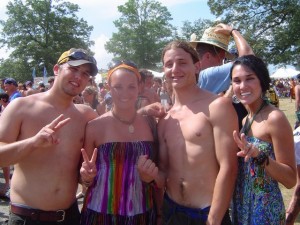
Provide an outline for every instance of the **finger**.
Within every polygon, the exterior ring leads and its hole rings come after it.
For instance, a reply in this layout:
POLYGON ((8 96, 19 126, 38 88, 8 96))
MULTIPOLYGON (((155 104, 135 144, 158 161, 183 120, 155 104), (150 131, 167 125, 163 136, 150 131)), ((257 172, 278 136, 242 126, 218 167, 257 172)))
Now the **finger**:
POLYGON ((64 115, 62 114, 60 115, 56 118, 49 124, 45 127, 47 127, 51 129, 56 130, 65 125, 70 119, 71 118, 63 119, 64 115))
POLYGON ((142 167, 147 159, 146 155, 142 155, 138 158, 137 165, 138 167, 142 167))
POLYGON ((95 148, 94 149, 91 160, 89 161, 94 164, 95 164, 97 158, 97 154, 98 150, 99 149, 95 148))
POLYGON ((88 163, 89 162, 89 158, 85 149, 83 147, 81 150, 83 159, 85 163, 88 163))
POLYGON ((240 148, 241 148, 242 142, 240 138, 239 133, 235 130, 234 129, 233 136, 234 140, 238 146, 240 148))

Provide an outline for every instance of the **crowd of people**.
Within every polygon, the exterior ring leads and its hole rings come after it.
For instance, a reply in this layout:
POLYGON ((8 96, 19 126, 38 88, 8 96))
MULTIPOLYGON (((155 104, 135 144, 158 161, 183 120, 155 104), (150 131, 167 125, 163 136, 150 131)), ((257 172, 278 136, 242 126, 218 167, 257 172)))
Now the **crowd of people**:
MULTIPOLYGON (((222 23, 206 30, 200 39, 193 34, 190 42, 176 40, 167 44, 162 52, 163 78, 156 78, 147 70, 139 67, 129 60, 116 60, 112 62, 104 82, 96 85, 92 78, 98 73, 96 60, 84 50, 73 48, 62 53, 53 69, 55 78, 49 90, 35 90, 31 81, 25 83, 26 88, 19 91, 17 82, 10 77, 2 81, 6 95, 0 95, 2 108, 0 120, 0 166, 6 168, 13 165, 13 175, 4 188, 10 189, 10 214, 7 224, 12 225, 22 224, 143 225, 241 224, 245 225, 292 224, 297 216, 298 191, 295 193, 287 214, 279 186, 279 182, 287 188, 295 187, 297 177, 297 171, 294 148, 293 131, 283 112, 269 102, 267 96, 271 83, 266 65, 253 51, 238 29, 222 23), (237 48, 237 55, 229 56, 228 47, 231 36, 237 48), (79 211, 77 199, 84 197, 83 209, 79 211), (83 190, 77 195, 79 183, 83 190)), ((300 100, 300 92, 295 84, 295 98, 300 100)))

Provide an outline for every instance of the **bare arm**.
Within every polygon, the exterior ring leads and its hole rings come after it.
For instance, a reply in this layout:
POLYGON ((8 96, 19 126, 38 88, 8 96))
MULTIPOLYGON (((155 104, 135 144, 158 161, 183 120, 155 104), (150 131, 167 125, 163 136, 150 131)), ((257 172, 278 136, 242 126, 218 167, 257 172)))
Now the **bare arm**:
POLYGON ((220 97, 211 104, 210 108, 211 118, 210 116, 213 129, 215 144, 216 157, 220 167, 219 172, 216 179, 211 207, 208 217, 208 224, 221 224, 222 219, 226 211, 229 207, 230 201, 231 200, 237 174, 237 147, 232 137, 233 130, 238 129, 238 122, 236 113, 232 105, 230 100, 224 97, 220 97), (226 115, 226 120, 224 120, 224 115, 226 115))
POLYGON ((271 113, 268 123, 267 123, 272 140, 273 145, 276 158, 276 161, 270 159, 269 165, 264 168, 270 176, 274 179, 281 183, 287 188, 292 188, 296 183, 296 169, 294 149, 294 145, 292 129, 287 119, 283 113, 277 110, 271 113))
POLYGON ((224 34, 227 35, 232 35, 232 36, 234 39, 239 56, 240 57, 244 55, 254 55, 254 53, 252 49, 244 38, 240 33, 238 30, 233 30, 233 26, 232 28, 231 26, 221 23, 217 25, 218 28, 214 31, 217 33, 219 32, 224 34))
POLYGON ((15 101, 9 104, 5 110, 1 115, 0 120, 0 166, 6 166, 15 164, 19 162, 30 153, 40 148, 45 148, 50 147, 53 145, 59 144, 59 138, 57 135, 57 131, 62 127, 69 122, 69 118, 64 118, 62 114, 47 125, 41 128, 41 130, 31 137, 27 138, 23 140, 18 140, 22 124, 23 114, 26 120, 26 113, 24 112, 22 107, 26 104, 26 100, 22 99, 16 99, 15 101))

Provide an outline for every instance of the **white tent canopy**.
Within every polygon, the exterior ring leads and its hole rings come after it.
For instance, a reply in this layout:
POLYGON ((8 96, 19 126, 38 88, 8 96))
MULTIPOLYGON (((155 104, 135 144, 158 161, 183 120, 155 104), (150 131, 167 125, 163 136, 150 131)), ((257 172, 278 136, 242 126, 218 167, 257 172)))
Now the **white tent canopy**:
POLYGON ((155 76, 153 77, 157 77, 162 78, 164 74, 164 72, 158 72, 151 70, 147 70, 149 71, 155 76))
POLYGON ((300 75, 300 71, 295 70, 295 69, 290 68, 286 68, 282 67, 284 68, 280 68, 274 73, 269 77, 274 78, 291 78, 297 76, 299 73, 300 75))

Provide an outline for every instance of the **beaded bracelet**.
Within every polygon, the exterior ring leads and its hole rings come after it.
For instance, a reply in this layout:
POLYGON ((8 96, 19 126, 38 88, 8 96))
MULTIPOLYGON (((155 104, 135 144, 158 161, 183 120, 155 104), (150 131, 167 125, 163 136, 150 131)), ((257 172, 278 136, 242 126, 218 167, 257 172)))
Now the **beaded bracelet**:
POLYGON ((259 154, 254 160, 257 165, 262 165, 266 164, 264 165, 269 165, 269 156, 265 153, 261 151, 260 152, 259 154))

